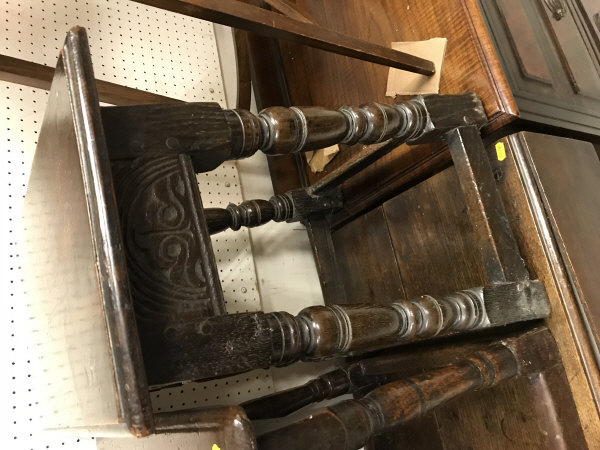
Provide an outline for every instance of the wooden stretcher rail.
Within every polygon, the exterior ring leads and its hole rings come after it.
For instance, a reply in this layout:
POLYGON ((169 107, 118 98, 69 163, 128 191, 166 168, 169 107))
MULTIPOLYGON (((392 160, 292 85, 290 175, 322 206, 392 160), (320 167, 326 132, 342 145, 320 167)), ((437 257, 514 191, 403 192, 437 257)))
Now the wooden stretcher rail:
MULTIPOLYGON (((41 89, 49 90, 55 70, 51 67, 20 59, 4 55, 0 55, 0 80, 24 85, 41 89)), ((96 80, 96 85, 100 102, 116 105, 131 105, 180 102, 179 100, 140 90, 100 80, 96 80)))
POLYGON ((313 24, 293 19, 286 16, 235 0, 133 0, 139 3, 147 5, 236 28, 242 29, 268 37, 286 40, 374 63, 422 74, 427 75, 433 75, 435 68, 432 61, 427 60, 339 33, 313 24))

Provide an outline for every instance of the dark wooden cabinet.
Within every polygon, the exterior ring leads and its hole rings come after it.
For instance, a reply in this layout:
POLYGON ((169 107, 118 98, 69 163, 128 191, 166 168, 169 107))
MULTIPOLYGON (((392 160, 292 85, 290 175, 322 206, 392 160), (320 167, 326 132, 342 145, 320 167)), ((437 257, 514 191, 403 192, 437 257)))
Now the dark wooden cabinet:
POLYGON ((600 11, 600 5, 591 1, 571 0, 554 1, 536 0, 481 0, 480 5, 490 34, 522 119, 562 127, 566 129, 594 134, 600 134, 600 52, 597 16, 600 11))

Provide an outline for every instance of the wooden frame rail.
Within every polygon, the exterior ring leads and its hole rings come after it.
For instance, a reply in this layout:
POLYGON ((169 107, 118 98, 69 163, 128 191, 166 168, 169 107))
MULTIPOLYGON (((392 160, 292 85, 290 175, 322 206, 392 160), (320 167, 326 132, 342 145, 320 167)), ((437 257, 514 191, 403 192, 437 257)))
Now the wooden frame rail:
MULTIPOLYGON (((54 74, 54 68, 40 64, 4 55, 0 55, 0 80, 19 84, 41 89, 49 90, 54 74)), ((96 80, 96 85, 100 102, 116 105, 131 105, 180 102, 180 100, 104 81, 96 80)))
POLYGON ((336 32, 308 22, 293 19, 284 15, 236 0, 132 0, 139 3, 236 28, 242 29, 268 37, 286 40, 374 63, 431 76, 436 72, 432 61, 421 58, 336 32))

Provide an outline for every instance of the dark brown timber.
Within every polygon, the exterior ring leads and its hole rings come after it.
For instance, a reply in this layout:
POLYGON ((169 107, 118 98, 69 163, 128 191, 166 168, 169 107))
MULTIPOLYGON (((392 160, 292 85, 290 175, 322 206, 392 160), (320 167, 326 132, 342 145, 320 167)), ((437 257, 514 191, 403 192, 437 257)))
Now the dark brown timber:
POLYGON ((409 300, 398 301, 387 306, 371 304, 316 306, 305 308, 295 317, 285 312, 236 314, 211 317, 196 321, 162 323, 167 329, 158 326, 145 328, 146 338, 152 340, 152 356, 145 359, 149 383, 156 386, 224 376, 273 365, 284 366, 299 360, 320 360, 340 355, 355 354, 450 334, 462 333, 546 317, 550 311, 544 288, 537 280, 498 284, 460 291, 444 296, 432 296, 426 295, 409 300))
POLYGON ((432 75, 435 71, 434 65, 431 61, 364 41, 312 24, 292 19, 283 15, 235 0, 222 1, 218 0, 134 0, 139 3, 198 18, 245 30, 268 37, 286 40, 374 63, 388 66, 426 75, 432 75))
MULTIPOLYGON (((101 109, 105 128, 112 131, 106 136, 112 160, 136 158, 142 155, 156 155, 164 153, 189 153, 197 172, 212 170, 225 160, 249 157, 259 150, 268 155, 283 155, 322 148, 338 143, 347 144, 361 143, 371 144, 389 141, 393 143, 407 142, 440 141, 449 130, 461 125, 481 126, 485 121, 485 115, 477 95, 469 94, 439 96, 435 95, 418 96, 410 100, 389 105, 372 102, 357 107, 344 106, 336 110, 317 107, 269 107, 255 115, 246 110, 225 110, 215 103, 169 103, 154 105, 107 107, 101 109)), ((350 165, 313 188, 315 192, 332 188, 389 151, 385 149, 376 151, 358 162, 350 165)))
POLYGON ((470 126, 457 128, 448 133, 448 144, 465 198, 472 225, 478 240, 487 274, 490 282, 498 282, 522 280, 528 279, 529 275, 520 254, 500 195, 496 188, 496 184, 489 160, 486 153, 477 128, 470 126))
MULTIPOLYGON (((24 85, 41 89, 49 90, 54 74, 54 68, 43 65, 0 54, 0 80, 24 85)), ((175 102, 179 100, 144 91, 131 88, 100 80, 95 80, 99 101, 115 105, 132 105, 175 102)))
POLYGON ((385 384, 358 400, 346 400, 292 424, 264 435, 258 438, 259 448, 267 450, 284 448, 291 450, 305 448, 306 442, 311 442, 311 449, 357 449, 365 445, 371 437, 399 424, 421 417, 431 410, 455 398, 475 390, 491 388, 512 377, 533 375, 557 363, 554 340, 546 329, 540 329, 498 342, 486 348, 469 354, 458 362, 447 367, 431 370, 423 374, 385 384))

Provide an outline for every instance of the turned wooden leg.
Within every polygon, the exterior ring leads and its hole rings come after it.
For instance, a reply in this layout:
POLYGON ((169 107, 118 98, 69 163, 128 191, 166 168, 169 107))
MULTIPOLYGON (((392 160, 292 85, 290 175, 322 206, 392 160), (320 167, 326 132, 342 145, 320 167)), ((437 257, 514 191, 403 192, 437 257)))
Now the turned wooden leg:
POLYGON ((472 124, 481 127, 487 120, 481 103, 475 93, 457 95, 438 95, 418 96, 408 101, 391 105, 371 102, 357 107, 344 106, 336 110, 314 107, 270 107, 255 115, 245 110, 224 110, 214 103, 180 103, 132 106, 105 107, 101 109, 104 128, 112 131, 105 136, 112 160, 136 158, 142 156, 185 153, 190 155, 196 172, 211 171, 225 161, 248 157, 260 150, 269 155, 286 154, 317 149, 340 143, 350 145, 356 143, 372 144, 393 139, 397 146, 402 142, 440 141, 446 132, 456 127, 472 124))
POLYGON ((380 358, 373 358, 349 364, 324 374, 300 386, 271 394, 241 404, 250 420, 256 420, 276 418, 285 416, 307 405, 327 399, 331 399, 349 393, 357 395, 370 391, 385 382, 388 374, 379 374, 373 375, 366 373, 364 363, 378 360, 380 358))
POLYGON ((331 213, 342 206, 341 193, 335 190, 324 195, 310 195, 306 190, 298 189, 274 196, 268 200, 251 200, 245 201, 238 205, 230 204, 225 208, 208 208, 204 209, 208 229, 211 235, 229 229, 238 230, 242 227, 256 227, 272 221, 279 222, 292 222, 301 221, 315 215, 331 213))
POLYGON ((287 415, 309 404, 327 399, 331 399, 350 392, 353 388, 353 384, 349 373, 346 368, 340 368, 324 374, 315 379, 311 380, 304 385, 283 391, 274 393, 245 403, 241 405, 244 409, 248 418, 252 420, 267 419, 282 417, 287 415))
POLYGON ((471 391, 490 388, 512 377, 533 375, 556 363, 557 354, 549 330, 543 329, 531 331, 515 338, 508 338, 482 350, 474 352, 456 364, 402 380, 389 383, 377 388, 361 399, 346 400, 290 425, 258 437, 259 450, 281 449, 292 450, 306 448, 306 443, 310 442, 313 449, 337 449, 351 450, 360 448, 373 436, 401 423, 417 418, 452 399, 471 391))
POLYGON ((501 326, 511 323, 547 317, 550 311, 549 303, 543 286, 538 280, 493 285, 458 292, 442 297, 423 296, 410 300, 400 301, 387 306, 373 304, 316 306, 306 308, 295 317, 285 312, 235 314, 207 318, 196 323, 174 324, 167 329, 155 329, 153 353, 158 357, 147 360, 145 365, 150 385, 161 385, 192 380, 214 378, 271 366, 283 366, 299 360, 319 360, 335 356, 359 353, 439 336, 501 326))

